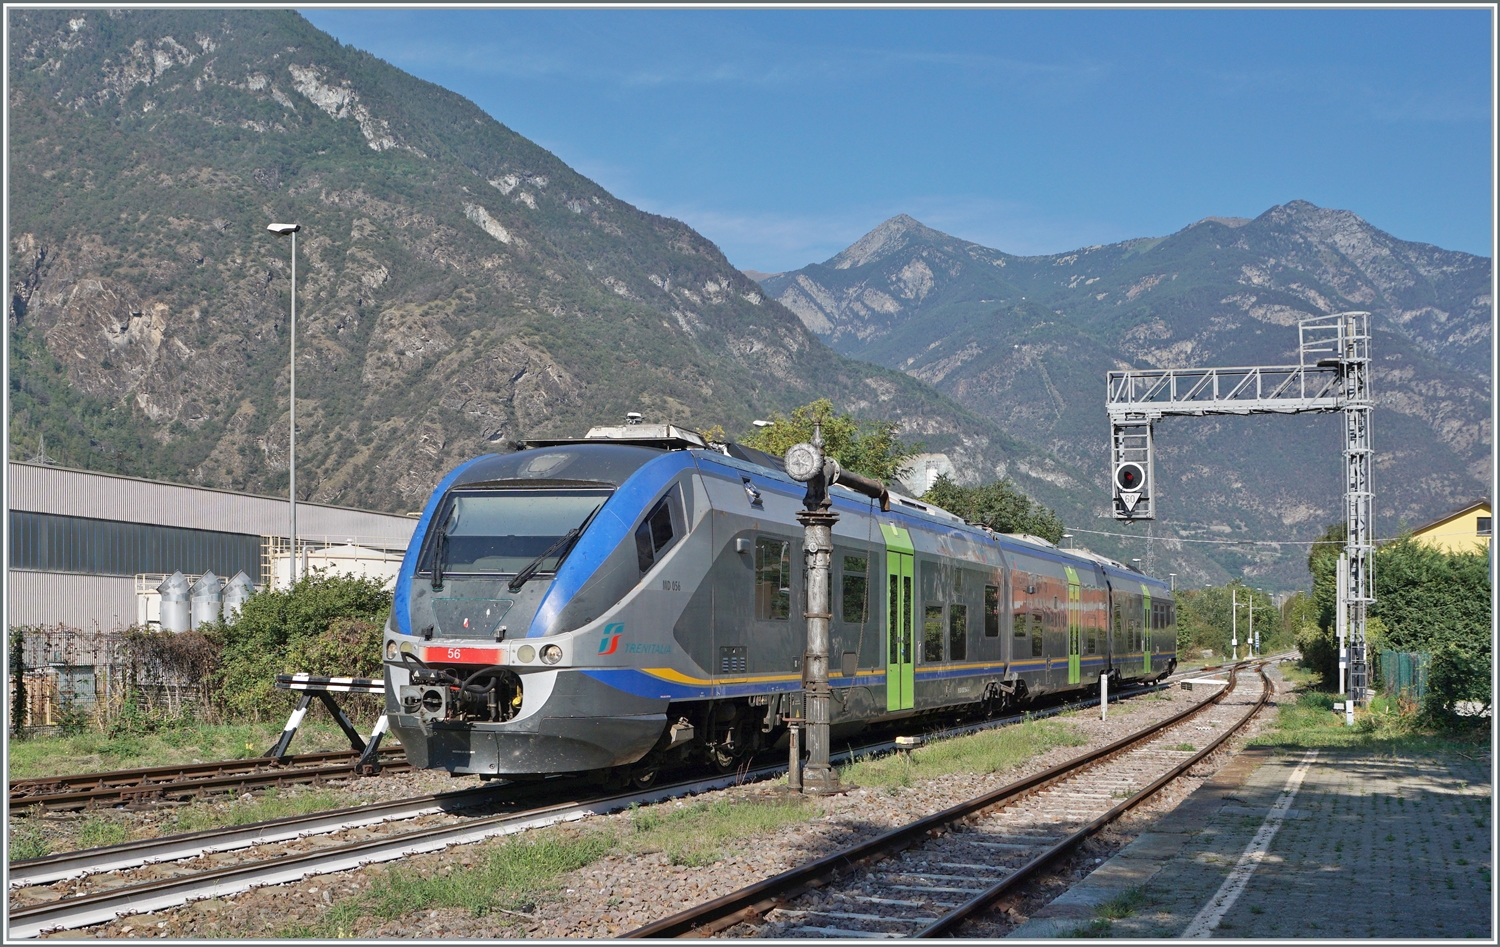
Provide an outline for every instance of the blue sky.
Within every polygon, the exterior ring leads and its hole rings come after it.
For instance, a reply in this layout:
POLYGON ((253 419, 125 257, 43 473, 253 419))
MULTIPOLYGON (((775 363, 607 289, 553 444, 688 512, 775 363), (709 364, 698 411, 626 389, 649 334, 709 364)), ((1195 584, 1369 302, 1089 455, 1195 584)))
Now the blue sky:
POLYGON ((1489 256, 1492 249, 1491 13, 1487 10, 315 10, 302 11, 311 22, 346 42, 464 96, 614 193, 643 209, 683 219, 717 243, 736 266, 775 272, 826 259, 890 216, 903 212, 951 234, 1014 253, 1049 253, 1139 236, 1168 234, 1206 215, 1253 217, 1293 198, 1350 210, 1401 238, 1489 256))

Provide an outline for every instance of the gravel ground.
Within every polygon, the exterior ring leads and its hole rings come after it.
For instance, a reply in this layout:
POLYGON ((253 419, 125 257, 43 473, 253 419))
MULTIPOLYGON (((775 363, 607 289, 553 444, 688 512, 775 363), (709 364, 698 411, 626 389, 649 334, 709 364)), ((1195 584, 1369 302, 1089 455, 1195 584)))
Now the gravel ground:
MULTIPOLYGON (((358 918, 346 934, 362 938, 610 937, 771 876, 789 868, 1074 757, 1090 747, 1103 745, 1207 697, 1203 690, 1174 689, 1112 705, 1107 721, 1100 721, 1096 709, 1063 717, 1087 739, 1087 746, 1057 747, 1008 770, 989 774, 960 774, 902 789, 860 789, 820 800, 823 815, 754 839, 701 869, 671 864, 664 853, 614 854, 558 878, 556 886, 521 912, 503 911, 475 917, 465 909, 447 908, 410 913, 398 919, 358 918)), ((336 904, 359 896, 385 869, 373 867, 245 893, 234 898, 203 901, 177 909, 133 917, 81 931, 57 932, 60 937, 169 937, 266 936, 296 924, 314 924, 336 904)), ((1231 754, 1220 752, 1217 765, 1202 767, 1193 778, 1182 780, 1081 856, 1091 862, 1126 844, 1158 814, 1187 796, 1231 754)), ((495 841, 405 859, 400 864, 406 871, 433 872, 446 865, 475 863, 495 841)), ((459 782, 427 773, 381 780, 382 799, 459 786, 459 782)), ((627 835, 630 813, 588 819, 544 832, 575 833, 607 825, 627 835)), ((776 784, 763 784, 704 794, 703 801, 777 793, 776 784)), ((1024 913, 1026 903, 1010 907, 1024 913)), ((1249 677, 1240 686, 1256 686, 1249 677)))

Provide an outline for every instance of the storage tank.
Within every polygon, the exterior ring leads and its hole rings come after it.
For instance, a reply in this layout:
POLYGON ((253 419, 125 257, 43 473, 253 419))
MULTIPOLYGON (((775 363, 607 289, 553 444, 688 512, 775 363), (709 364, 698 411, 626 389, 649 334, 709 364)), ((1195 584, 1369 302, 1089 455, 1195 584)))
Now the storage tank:
POLYGON ((176 571, 156 588, 160 595, 160 625, 163 630, 174 632, 188 631, 191 626, 190 597, 191 593, 188 581, 181 571, 176 571))
POLYGON ((226 584, 223 594, 223 619, 230 622, 237 618, 244 603, 254 592, 254 587, 249 577, 244 571, 240 571, 226 584))
POLYGON ((194 630, 204 624, 219 621, 223 599, 223 583, 210 569, 191 588, 191 623, 194 630))

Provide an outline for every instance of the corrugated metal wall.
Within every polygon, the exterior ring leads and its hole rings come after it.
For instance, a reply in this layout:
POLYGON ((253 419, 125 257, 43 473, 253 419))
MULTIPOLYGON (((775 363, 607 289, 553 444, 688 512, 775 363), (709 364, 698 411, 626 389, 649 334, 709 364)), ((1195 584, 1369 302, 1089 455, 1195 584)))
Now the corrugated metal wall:
MULTIPOLYGON (((85 519, 63 523, 24 516, 7 516, 7 527, 17 531, 8 549, 7 621, 12 625, 64 625, 89 630, 96 627, 108 631, 134 624, 138 615, 133 577, 89 574, 123 567, 127 553, 197 545, 177 541, 195 538, 168 534, 186 530, 211 531, 222 545, 237 539, 259 545, 260 537, 288 535, 287 500, 12 461, 8 463, 8 510, 85 519), (147 543, 129 529, 109 529, 107 523, 142 524, 157 528, 147 543), (29 538, 36 540, 30 553, 14 544, 29 538), (58 538, 79 548, 55 549, 51 540, 58 538), (19 564, 57 571, 19 568, 19 564)), ((416 518, 319 504, 298 503, 298 539, 306 541, 328 540, 397 549, 404 548, 414 531, 416 518)), ((215 566, 196 553, 183 562, 152 561, 142 572, 182 570, 196 573, 215 566)), ((225 565, 225 579, 241 566, 239 555, 225 565)), ((199 536, 199 546, 216 548, 210 536, 199 536)), ((245 571, 260 582, 259 563, 245 571)))
MULTIPOLYGON (((116 521, 143 523, 262 536, 288 534, 288 504, 284 498, 272 498, 12 461, 7 465, 10 509, 116 521)), ((298 533, 305 537, 393 540, 403 546, 413 532, 416 518, 309 503, 298 503, 298 533)))
POLYGON ((8 620, 10 625, 64 625, 89 631, 94 630, 111 631, 134 624, 137 619, 137 605, 133 577, 99 576, 13 570, 8 572, 8 620))

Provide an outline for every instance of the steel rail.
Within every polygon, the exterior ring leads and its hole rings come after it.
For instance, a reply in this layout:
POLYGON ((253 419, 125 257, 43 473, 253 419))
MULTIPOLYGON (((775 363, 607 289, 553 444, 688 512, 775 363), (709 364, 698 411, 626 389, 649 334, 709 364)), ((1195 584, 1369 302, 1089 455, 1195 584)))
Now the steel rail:
MULTIPOLYGON (((76 809, 104 803, 130 804, 165 798, 181 799, 209 792, 239 791, 346 777, 355 775, 355 763, 352 758, 347 764, 290 766, 264 765, 243 772, 166 782, 146 782, 74 792, 53 793, 10 798, 9 804, 12 809, 40 806, 49 809, 76 809)), ((392 758, 381 761, 382 770, 401 773, 412 768, 403 758, 392 758)))
POLYGON ((922 938, 946 936, 974 915, 987 908, 1008 891, 1037 874, 1045 867, 1130 810, 1148 799, 1214 752, 1226 741, 1245 726, 1269 702, 1271 685, 1262 665, 1257 669, 1262 681, 1262 692, 1259 699, 1243 716, 1203 749, 1158 778, 1130 797, 1031 860, 998 882, 913 935, 922 938))
MULTIPOLYGON (((174 878, 144 882, 10 910, 10 938, 28 938, 52 930, 85 927, 122 916, 173 907, 203 898, 233 895, 254 887, 293 882, 306 876, 333 872, 580 818, 779 776, 786 770, 780 762, 738 773, 668 785, 637 793, 562 803, 521 812, 487 817, 452 826, 438 826, 309 853, 281 856, 174 878)), ((213 830, 11 863, 11 877, 54 875, 53 881, 88 873, 119 870, 154 861, 165 861, 254 845, 259 835, 276 835, 267 842, 400 818, 391 813, 416 809, 429 798, 478 796, 502 787, 487 787, 284 819, 225 830, 213 830), (354 821, 341 821, 340 813, 349 813, 354 821)), ((960 725, 930 734, 936 738, 962 735, 1098 704, 1097 697, 974 724, 960 725)), ((894 741, 883 741, 832 755, 835 762, 898 750, 894 741)), ((1150 693, 1164 684, 1142 686, 1121 697, 1150 693)))
POLYGON ((910 846, 928 833, 954 821, 1031 792, 1086 769, 1140 743, 1221 701, 1234 690, 1235 678, 1231 677, 1226 687, 1213 696, 1130 735, 979 796, 894 829, 846 849, 825 856, 729 894, 646 925, 618 936, 634 939, 705 936, 771 910, 783 902, 821 885, 823 877, 885 853, 910 846))
MULTIPOLYGON (((208 853, 225 851, 389 821, 402 820, 441 811, 450 811, 477 806, 505 787, 532 787, 535 783, 505 783, 500 785, 472 788, 277 819, 224 829, 215 829, 140 840, 11 862, 7 868, 11 889, 51 883, 90 874, 122 870, 148 864, 193 858, 208 853)), ((949 738, 1019 722, 1025 715, 1010 715, 981 723, 957 725, 931 735, 934 739, 949 738)), ((1049 716, 1097 704, 1097 698, 1082 702, 1072 702, 1032 712, 1033 717, 1049 716)), ((856 755, 889 752, 897 748, 893 742, 885 741, 850 749, 856 755)), ((1120 699, 1151 692, 1154 686, 1122 691, 1120 699)))
MULTIPOLYGON (((280 757, 259 757, 203 763, 183 764, 10 780, 8 788, 12 805, 36 795, 49 795, 93 789, 129 788, 146 783, 178 782, 280 766, 321 765, 357 759, 360 753, 350 751, 330 751, 280 757)), ((401 748, 387 748, 380 751, 383 757, 402 754, 401 748)))
POLYGON ((123 870, 147 864, 174 861, 380 823, 472 808, 491 802, 508 790, 531 788, 533 783, 507 783, 470 788, 288 817, 224 829, 213 829, 171 835, 11 862, 7 868, 10 889, 55 883, 59 881, 99 873, 123 870))

